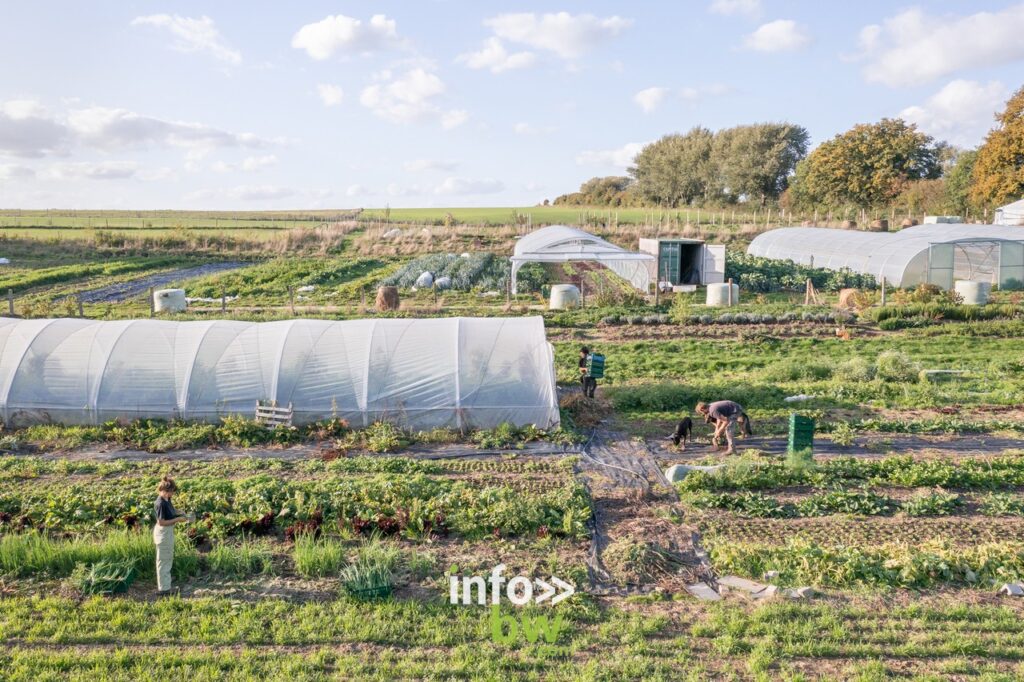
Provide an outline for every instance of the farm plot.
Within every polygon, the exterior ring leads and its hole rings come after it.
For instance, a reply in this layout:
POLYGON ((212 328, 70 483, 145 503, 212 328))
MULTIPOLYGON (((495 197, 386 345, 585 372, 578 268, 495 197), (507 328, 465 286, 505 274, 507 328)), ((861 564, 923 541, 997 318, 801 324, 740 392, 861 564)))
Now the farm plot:
POLYGON ((714 567, 724 573, 734 573, 757 579, 774 570, 782 583, 850 588, 860 586, 930 588, 954 585, 990 589, 1024 578, 1024 536, 1021 512, 1024 508, 1024 455, 1018 450, 1000 456, 959 459, 919 459, 907 456, 872 459, 836 458, 819 461, 793 454, 784 460, 747 456, 713 472, 692 472, 677 485, 686 506, 702 529, 714 567))

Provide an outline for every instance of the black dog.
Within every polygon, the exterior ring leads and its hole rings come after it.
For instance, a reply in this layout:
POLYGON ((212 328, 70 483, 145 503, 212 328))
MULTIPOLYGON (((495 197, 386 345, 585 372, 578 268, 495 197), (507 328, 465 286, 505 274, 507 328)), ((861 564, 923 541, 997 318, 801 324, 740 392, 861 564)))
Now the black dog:
POLYGON ((682 441, 684 449, 686 442, 691 441, 691 434, 693 426, 692 418, 684 417, 678 424, 675 430, 671 436, 674 445, 679 446, 682 441))

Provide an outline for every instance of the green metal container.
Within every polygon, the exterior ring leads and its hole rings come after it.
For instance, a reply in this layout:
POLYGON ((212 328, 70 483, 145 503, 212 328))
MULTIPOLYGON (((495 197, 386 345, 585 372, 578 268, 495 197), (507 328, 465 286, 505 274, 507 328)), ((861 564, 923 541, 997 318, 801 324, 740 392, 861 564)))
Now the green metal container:
POLYGON ((813 419, 795 413, 791 413, 789 421, 788 446, 788 452, 796 452, 813 449, 813 443, 815 424, 813 419))

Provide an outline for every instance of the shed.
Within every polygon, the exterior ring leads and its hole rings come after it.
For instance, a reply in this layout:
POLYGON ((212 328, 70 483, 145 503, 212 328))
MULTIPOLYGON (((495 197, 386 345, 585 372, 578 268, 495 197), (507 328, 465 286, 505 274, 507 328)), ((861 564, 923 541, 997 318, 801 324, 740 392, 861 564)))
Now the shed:
POLYGON ((259 323, 220 320, 179 322, 158 320, 96 321, 81 319, 0 319, 0 413, 8 427, 37 423, 99 424, 112 419, 156 418, 213 421, 230 414, 253 415, 258 401, 292 405, 295 424, 339 417, 358 427, 382 420, 408 428, 492 428, 504 422, 550 428, 559 424, 552 348, 545 335, 542 317, 512 318, 373 319, 348 321, 294 320, 259 323))
POLYGON ((518 272, 524 264, 531 262, 553 262, 590 261, 597 262, 613 271, 642 292, 647 293, 649 289, 655 260, 654 255, 632 252, 577 228, 561 225, 552 225, 534 231, 520 238, 516 243, 511 261, 511 278, 512 292, 516 293, 518 272))
POLYGON ((798 264, 835 270, 849 269, 854 272, 873 275, 877 280, 884 276, 887 283, 901 287, 911 287, 923 283, 935 284, 945 289, 952 289, 956 280, 983 281, 1007 289, 1024 288, 1024 228, 997 225, 977 225, 960 223, 919 225, 894 232, 871 232, 813 227, 796 227, 771 230, 755 237, 748 248, 748 253, 755 256, 792 261, 798 264))
POLYGON ((649 274, 659 282, 667 282, 673 285, 702 285, 724 282, 726 250, 724 245, 708 245, 703 240, 682 238, 640 238, 639 243, 639 251, 657 256, 657 260, 652 266, 657 268, 649 274))
POLYGON ((998 225, 1024 226, 1024 199, 1022 199, 996 209, 994 216, 994 223, 998 225))

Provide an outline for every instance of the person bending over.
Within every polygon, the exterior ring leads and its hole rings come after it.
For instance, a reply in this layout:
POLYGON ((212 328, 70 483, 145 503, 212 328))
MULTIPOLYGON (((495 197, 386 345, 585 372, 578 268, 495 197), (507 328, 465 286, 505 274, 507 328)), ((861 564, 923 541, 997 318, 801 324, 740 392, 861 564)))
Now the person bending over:
POLYGON ((728 400, 720 400, 709 404, 699 403, 696 408, 698 413, 702 414, 706 422, 715 424, 715 430, 712 439, 712 443, 717 449, 720 445, 721 438, 724 434, 727 443, 726 456, 735 452, 734 440, 737 422, 744 421, 744 432, 747 436, 752 434, 748 418, 743 409, 738 403, 728 400))
POLYGON ((580 380, 584 395, 592 399, 595 395, 597 384, 596 378, 590 376, 588 365, 590 351, 587 346, 583 346, 580 350, 578 366, 579 368, 580 380))

